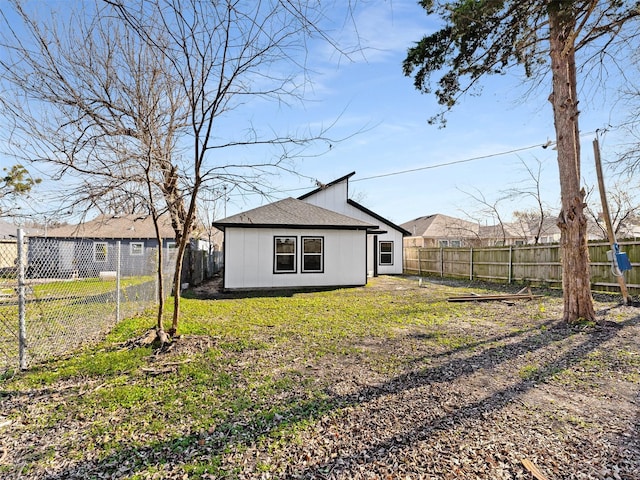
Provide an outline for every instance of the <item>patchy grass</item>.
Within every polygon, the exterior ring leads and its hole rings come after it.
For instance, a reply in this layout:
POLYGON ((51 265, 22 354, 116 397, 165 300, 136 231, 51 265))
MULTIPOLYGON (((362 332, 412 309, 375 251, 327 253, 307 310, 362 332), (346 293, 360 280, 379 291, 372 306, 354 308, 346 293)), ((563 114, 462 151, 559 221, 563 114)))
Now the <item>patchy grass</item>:
MULTIPOLYGON (((577 330, 558 329, 550 315, 558 314, 562 299, 548 297, 540 301, 511 304, 446 302, 447 297, 484 289, 434 283, 420 289, 414 280, 382 277, 361 288, 207 300, 183 298, 181 336, 169 353, 160 355, 147 348, 125 350, 123 343, 154 325, 153 313, 122 321, 99 346, 81 351, 67 359, 49 362, 0 383, 4 430, 0 430, 6 461, 0 463, 0 474, 18 478, 40 478, 46 470, 55 473, 48 478, 97 478, 98 474, 120 478, 231 478, 266 475, 282 476, 305 457, 310 433, 321 428, 320 445, 362 435, 360 430, 344 432, 330 423, 356 409, 365 407, 409 378, 428 378, 432 389, 474 377, 456 399, 472 399, 481 385, 499 382, 504 389, 519 388, 528 393, 532 381, 572 388, 581 382, 600 386, 604 378, 638 386, 639 348, 629 341, 624 348, 610 349, 604 340, 591 349, 584 324, 577 330), (288 459, 289 449, 298 449, 296 460, 288 459)), ((592 424, 582 417, 553 403, 554 430, 564 426, 586 429, 592 424)), ((459 401, 429 394, 422 396, 445 412, 459 401)), ((615 311, 617 321, 628 321, 629 314, 615 311)))

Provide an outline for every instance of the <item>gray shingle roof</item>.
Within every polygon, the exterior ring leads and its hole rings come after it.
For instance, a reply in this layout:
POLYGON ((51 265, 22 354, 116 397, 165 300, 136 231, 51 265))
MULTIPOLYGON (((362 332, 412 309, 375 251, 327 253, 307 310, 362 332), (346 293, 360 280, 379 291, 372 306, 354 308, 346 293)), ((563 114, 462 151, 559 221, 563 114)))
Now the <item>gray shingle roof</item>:
POLYGON ((435 238, 451 236, 464 237, 472 237, 477 235, 478 225, 471 222, 441 214, 431 215, 420 217, 399 225, 410 232, 412 236, 418 236, 435 238))
POLYGON ((298 228, 302 227, 313 228, 354 229, 367 229, 378 228, 378 226, 356 219, 292 198, 287 198, 227 218, 214 223, 214 226, 221 228, 233 226, 252 227, 272 227, 277 226, 298 228))
MULTIPOLYGON (((101 215, 90 221, 76 225, 68 225, 56 228, 49 229, 46 236, 56 238, 76 238, 147 239, 156 238, 155 230, 151 216, 131 215, 121 215, 117 216, 109 215, 101 215)), ((164 214, 160 219, 160 231, 162 238, 174 238, 175 234, 171 226, 169 216, 164 214)))

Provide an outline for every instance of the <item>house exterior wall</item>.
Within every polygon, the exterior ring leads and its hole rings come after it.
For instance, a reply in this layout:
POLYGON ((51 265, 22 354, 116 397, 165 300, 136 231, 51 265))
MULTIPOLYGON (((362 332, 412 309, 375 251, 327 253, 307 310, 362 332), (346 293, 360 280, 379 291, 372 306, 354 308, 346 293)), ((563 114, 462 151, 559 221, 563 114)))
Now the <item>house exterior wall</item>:
POLYGON ((15 269, 16 265, 17 253, 17 242, 14 240, 2 240, 0 243, 0 268, 5 269, 15 269))
POLYGON ((249 228, 227 227, 225 233, 224 264, 224 288, 229 290, 336 286, 358 286, 366 284, 366 232, 362 230, 333 230, 311 229, 269 228, 249 228), (274 273, 274 237, 296 237, 296 273, 274 273), (323 273, 301 273, 301 237, 323 237, 323 273))
MULTIPOLYGON (((68 278, 72 277, 87 278, 98 277, 101 271, 115 271, 117 267, 117 240, 109 239, 82 239, 39 237, 31 237, 29 240, 27 274, 30 278, 68 278), (96 261, 94 254, 94 242, 103 242, 107 244, 106 258, 102 261, 96 261)), ((157 249, 157 239, 121 239, 120 244, 120 271, 123 276, 142 275, 150 275, 156 272, 157 259, 156 255, 150 256, 148 249, 157 249), (132 254, 131 243, 143 244, 142 254, 138 255, 132 254)), ((170 241, 165 240, 164 244, 165 248, 170 241)))
POLYGON ((333 185, 326 189, 316 192, 312 195, 303 199, 303 201, 347 216, 379 226, 380 230, 384 230, 388 233, 380 234, 376 234, 378 243, 377 248, 373 248, 373 238, 369 243, 367 265, 367 270, 370 272, 374 270, 374 262, 377 263, 377 274, 403 274, 403 237, 402 233, 390 225, 383 223, 378 219, 355 207, 347 203, 348 193, 348 181, 346 180, 333 185), (393 242, 393 253, 392 264, 380 264, 380 242, 386 242, 389 241, 393 242), (378 258, 373 259, 376 254, 378 258))

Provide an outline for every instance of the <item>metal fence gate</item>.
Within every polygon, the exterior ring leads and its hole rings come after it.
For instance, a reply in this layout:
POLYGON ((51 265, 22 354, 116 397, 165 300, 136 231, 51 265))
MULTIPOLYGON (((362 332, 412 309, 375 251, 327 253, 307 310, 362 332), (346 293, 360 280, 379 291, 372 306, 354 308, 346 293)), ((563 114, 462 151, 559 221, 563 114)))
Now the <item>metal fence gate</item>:
MULTIPOLYGON (((157 248, 141 248, 138 244, 134 255, 124 251, 120 242, 97 242, 84 239, 68 240, 35 237, 26 239, 19 229, 15 240, 0 240, 0 376, 19 368, 23 369, 38 362, 71 352, 83 345, 95 342, 104 336, 120 319, 130 317, 157 304, 158 290, 157 274, 159 257, 157 248)), ((163 254, 164 293, 169 295, 175 266, 174 249, 164 249, 163 254)))

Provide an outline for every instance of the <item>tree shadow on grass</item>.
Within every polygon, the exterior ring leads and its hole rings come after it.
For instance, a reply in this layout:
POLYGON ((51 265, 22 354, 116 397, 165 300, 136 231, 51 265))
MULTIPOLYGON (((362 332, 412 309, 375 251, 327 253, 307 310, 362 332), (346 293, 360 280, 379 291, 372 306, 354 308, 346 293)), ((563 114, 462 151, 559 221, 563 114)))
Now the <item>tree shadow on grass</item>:
POLYGON ((589 354, 617 335, 620 330, 638 323, 640 316, 605 328, 599 327, 585 334, 570 328, 541 329, 536 333, 524 331, 512 332, 502 337, 496 337, 448 351, 450 355, 464 351, 469 354, 464 358, 447 358, 443 355, 441 364, 429 366, 429 356, 414 359, 413 370, 374 386, 366 386, 347 394, 332 393, 318 398, 290 397, 278 405, 276 401, 268 412, 260 410, 243 410, 233 415, 204 435, 200 432, 141 445, 130 443, 121 445, 117 453, 98 460, 84 460, 69 463, 63 468, 44 477, 48 479, 103 478, 123 478, 156 470, 164 472, 159 478, 181 478, 182 473, 195 469, 192 474, 197 478, 196 472, 209 471, 214 477, 235 477, 234 469, 242 465, 225 464, 223 459, 226 455, 252 447, 262 439, 277 436, 315 422, 329 414, 336 413, 347 407, 364 408, 390 396, 403 394, 439 384, 465 379, 478 372, 494 370, 511 361, 558 344, 577 335, 582 335, 563 353, 536 367, 535 376, 524 379, 516 378, 510 383, 485 397, 467 399, 447 410, 440 408, 436 399, 427 397, 425 401, 433 400, 438 408, 429 419, 417 416, 412 426, 400 434, 366 443, 354 451, 328 459, 312 459, 304 466, 293 457, 282 474, 284 478, 324 478, 330 474, 348 478, 364 465, 372 471, 377 468, 372 462, 391 461, 390 452, 427 440, 433 435, 449 432, 469 418, 478 418, 501 410, 522 395, 559 372, 575 366, 589 354), (505 337, 515 342, 497 345, 505 337), (485 344, 492 345, 483 350, 477 350, 485 344))

